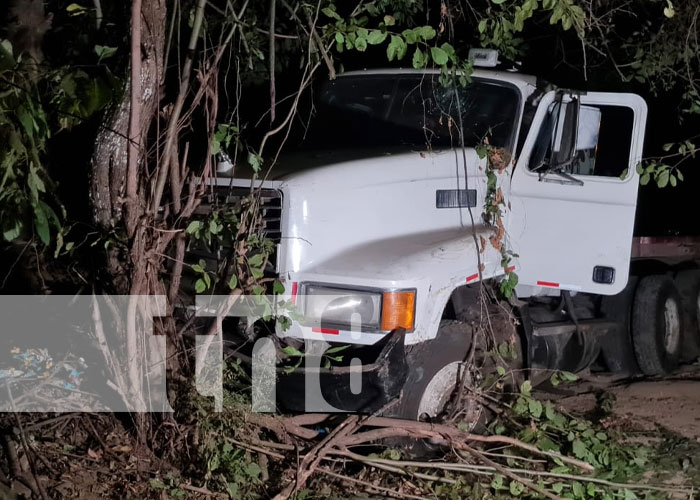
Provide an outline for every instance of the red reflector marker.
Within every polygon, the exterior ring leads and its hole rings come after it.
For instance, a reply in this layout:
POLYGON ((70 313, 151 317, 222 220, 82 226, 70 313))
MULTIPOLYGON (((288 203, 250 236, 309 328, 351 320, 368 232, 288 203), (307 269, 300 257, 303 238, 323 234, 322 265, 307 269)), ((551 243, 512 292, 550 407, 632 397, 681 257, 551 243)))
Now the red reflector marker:
POLYGON ((298 286, 298 282, 294 282, 292 283, 291 296, 291 304, 296 305, 297 300, 298 286))
POLYGON ((466 282, 468 282, 472 281, 476 279, 478 279, 479 275, 480 274, 476 273, 472 275, 471 275, 466 278, 466 282))
POLYGON ((560 287, 560 283, 541 281, 537 281, 537 285, 542 286, 549 287, 558 288, 560 287))
POLYGON ((328 329, 324 328, 312 328, 312 332, 315 333, 329 334, 333 335, 337 335, 339 334, 339 330, 328 329))

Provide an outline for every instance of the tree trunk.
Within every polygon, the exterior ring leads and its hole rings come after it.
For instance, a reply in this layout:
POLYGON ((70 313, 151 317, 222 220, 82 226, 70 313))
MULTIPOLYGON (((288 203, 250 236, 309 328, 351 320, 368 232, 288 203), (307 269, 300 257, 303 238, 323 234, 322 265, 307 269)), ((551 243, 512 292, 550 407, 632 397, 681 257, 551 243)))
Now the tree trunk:
POLYGON ((108 293, 130 295, 128 312, 111 346, 105 346, 105 356, 121 353, 114 369, 124 375, 119 391, 123 400, 137 409, 133 419, 140 442, 145 445, 150 426, 150 420, 143 410, 150 410, 148 384, 154 381, 149 373, 159 353, 148 350, 148 339, 143 339, 145 325, 154 319, 149 307, 143 307, 137 295, 166 295, 160 275, 160 258, 154 258, 152 229, 154 225, 153 218, 146 213, 147 199, 151 189, 148 181, 150 177, 149 164, 157 165, 157 158, 148 157, 148 138, 158 139, 151 130, 159 108, 164 72, 166 9, 165 0, 134 0, 131 24, 132 47, 130 68, 135 69, 126 79, 121 100, 108 115, 98 135, 92 161, 91 194, 94 221, 103 232, 121 240, 108 246, 106 258, 107 269, 111 282, 108 293), (126 188, 129 183, 132 197, 127 197, 126 188), (133 89, 139 94, 131 96, 133 89))
MULTIPOLYGON (((125 196, 129 143, 129 126, 131 111, 131 83, 127 77, 121 100, 113 106, 97 136, 92 162, 91 195, 93 218, 97 226, 106 233, 113 231, 117 234, 125 234, 125 196)), ((140 220, 145 216, 145 187, 143 179, 147 176, 146 161, 146 140, 158 108, 164 73, 166 10, 165 0, 146 0, 141 7, 140 52, 139 56, 141 62, 140 81, 140 110, 135 137, 138 154, 138 180, 137 199, 133 201, 140 220)), ((131 278, 136 268, 145 266, 143 253, 135 255, 133 251, 120 251, 114 247, 109 252, 107 266, 113 279, 114 291, 118 293, 128 293, 132 288, 131 278)), ((127 246, 133 248, 134 241, 128 241, 127 246)), ((135 244, 136 248, 143 245, 142 241, 135 244)))

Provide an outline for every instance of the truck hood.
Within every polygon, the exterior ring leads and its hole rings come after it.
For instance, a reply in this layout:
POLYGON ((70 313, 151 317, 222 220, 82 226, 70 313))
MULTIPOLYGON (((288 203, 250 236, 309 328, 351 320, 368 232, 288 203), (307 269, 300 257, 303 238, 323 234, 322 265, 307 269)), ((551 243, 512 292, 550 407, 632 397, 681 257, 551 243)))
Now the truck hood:
MULTIPOLYGON (((282 242, 279 263, 281 274, 302 272, 330 277, 347 276, 374 278, 384 275, 397 285, 410 274, 415 277, 415 269, 408 270, 397 264, 399 256, 419 253, 428 255, 434 252, 437 242, 444 244, 449 240, 460 240, 460 247, 465 249, 466 236, 472 237, 472 218, 484 231, 481 214, 486 193, 485 160, 480 160, 474 149, 466 149, 466 167, 461 151, 416 152, 386 153, 380 156, 330 154, 308 159, 278 181, 283 194, 282 242), (437 202, 438 192, 465 190, 465 170, 467 174, 467 187, 473 200, 471 207, 439 208, 437 202)), ((421 272, 430 273, 429 265, 421 272)))

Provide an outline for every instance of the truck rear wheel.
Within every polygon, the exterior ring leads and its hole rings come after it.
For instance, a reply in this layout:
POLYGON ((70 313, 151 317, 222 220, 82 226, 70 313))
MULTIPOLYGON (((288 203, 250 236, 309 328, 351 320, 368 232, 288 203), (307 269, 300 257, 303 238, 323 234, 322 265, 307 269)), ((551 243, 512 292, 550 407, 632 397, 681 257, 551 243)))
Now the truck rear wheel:
POLYGON ((685 323, 683 332, 681 355, 681 361, 693 361, 700 356, 700 270, 687 270, 677 273, 674 280, 681 297, 682 303, 682 311, 685 323))
POLYGON ((601 309, 606 319, 614 321, 620 326, 613 331, 600 337, 601 353, 604 361, 609 371, 616 374, 631 375, 639 373, 639 369, 634 350, 631 333, 631 312, 638 280, 637 276, 630 276, 624 290, 615 296, 602 296, 601 309))
POLYGON ((681 298, 671 278, 661 275, 642 277, 636 290, 632 312, 632 332, 635 354, 641 371, 647 375, 653 375, 671 372, 677 365, 679 354, 681 348, 682 316, 681 298))
MULTIPOLYGON (((406 356, 410 371, 402 392, 401 398, 398 404, 388 412, 392 416, 413 420, 429 420, 438 419, 442 414, 464 376, 469 377, 473 375, 463 371, 468 368, 464 362, 468 355, 473 340, 472 329, 469 325, 458 321, 446 320, 441 323, 436 338, 413 346, 406 356)), ((475 426, 479 418, 481 406, 475 400, 467 400, 468 408, 463 408, 475 426)))

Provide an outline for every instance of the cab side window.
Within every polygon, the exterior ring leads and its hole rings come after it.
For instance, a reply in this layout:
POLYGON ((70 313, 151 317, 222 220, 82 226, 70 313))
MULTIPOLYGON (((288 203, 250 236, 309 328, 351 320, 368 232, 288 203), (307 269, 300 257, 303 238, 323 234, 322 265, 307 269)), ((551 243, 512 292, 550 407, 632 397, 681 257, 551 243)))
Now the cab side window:
MULTIPOLYGON (((572 162, 563 169, 566 173, 577 175, 608 177, 619 177, 629 165, 634 118, 633 109, 622 106, 600 105, 586 105, 580 107, 578 119, 578 131, 575 156, 572 162)), ((546 169, 548 158, 551 158, 551 146, 560 105, 554 104, 543 123, 532 152, 529 168, 534 171, 546 169)), ((556 137, 553 144, 559 144, 561 137, 556 137)))

